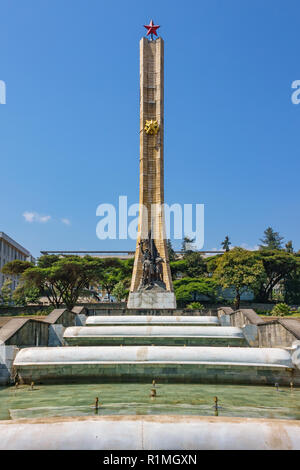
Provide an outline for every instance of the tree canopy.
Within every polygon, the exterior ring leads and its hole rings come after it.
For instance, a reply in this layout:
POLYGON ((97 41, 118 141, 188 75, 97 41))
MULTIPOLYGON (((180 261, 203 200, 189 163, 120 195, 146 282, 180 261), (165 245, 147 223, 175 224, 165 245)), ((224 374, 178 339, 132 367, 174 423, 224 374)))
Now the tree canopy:
MULTIPOLYGON (((216 300, 220 288, 233 288, 235 292, 235 304, 239 306, 241 295, 248 289, 254 293, 256 301, 267 302, 271 300, 274 291, 274 299, 296 304, 300 302, 300 252, 295 254, 292 241, 288 241, 282 249, 282 237, 269 226, 264 233, 263 244, 257 251, 251 251, 240 248, 229 249, 231 243, 227 235, 222 245, 226 253, 206 258, 192 248, 193 239, 185 237, 182 245, 183 251, 182 258, 176 257, 170 239, 167 243, 172 276, 178 305, 183 307, 188 303, 196 301, 198 296, 205 295, 212 301, 216 300), (275 296, 275 292, 280 293, 280 298, 275 296)), ((17 260, 8 263, 1 269, 5 276, 19 277, 19 286, 12 292, 9 278, 3 287, 2 303, 23 305, 38 302, 41 296, 46 296, 55 309, 65 304, 69 310, 75 305, 79 297, 87 293, 94 294, 99 300, 98 291, 99 287, 106 291, 109 297, 113 294, 118 300, 126 297, 130 284, 134 259, 123 260, 119 258, 98 258, 90 256, 83 257, 71 255, 62 257, 58 255, 44 255, 39 258, 36 266, 29 262, 17 260)))
POLYGON ((226 252, 230 250, 230 247, 231 243, 228 235, 227 235, 224 240, 221 244, 222 247, 226 252))
POLYGON ((261 249, 265 249, 278 250, 282 248, 282 242, 284 238, 280 236, 278 232, 274 231, 272 227, 268 227, 264 232, 264 236, 260 241, 263 243, 260 246, 261 249))
POLYGON ((209 278, 191 278, 188 277, 180 279, 174 281, 174 288, 178 305, 183 306, 188 303, 194 301, 198 300, 198 295, 202 295, 207 296, 210 300, 214 300, 215 298, 217 287, 217 283, 213 279, 209 278))
POLYGON ((262 261, 265 273, 265 278, 260 283, 257 296, 259 301, 266 302, 272 298, 272 292, 275 286, 280 282, 286 279, 295 272, 300 266, 300 255, 289 253, 283 250, 273 250, 263 249, 256 252, 257 259, 262 261))
POLYGON ((116 284, 120 281, 129 282, 132 269, 132 260, 126 260, 124 261, 117 258, 110 258, 102 259, 89 256, 82 257, 76 256, 70 256, 60 257, 56 255, 42 255, 38 261, 37 266, 34 266, 30 263, 26 265, 16 260, 6 264, 2 271, 9 275, 21 274, 21 284, 24 288, 21 292, 21 286, 15 295, 19 302, 22 302, 26 293, 32 296, 37 291, 42 295, 46 295, 51 305, 57 308, 64 304, 68 309, 72 309, 76 303, 80 295, 87 291, 91 283, 96 283, 106 289, 109 295, 116 284))
POLYGON ((207 271, 207 264, 200 252, 195 252, 191 251, 191 252, 187 254, 184 258, 174 261, 170 263, 171 271, 173 279, 176 279, 179 275, 182 277, 189 277, 194 278, 199 276, 203 276, 207 271))
POLYGON ((225 253, 217 260, 217 266, 213 275, 213 279, 220 283, 223 288, 232 288, 236 291, 235 304, 236 309, 239 309, 241 294, 250 288, 254 290, 259 286, 260 280, 264 279, 265 275, 264 269, 262 261, 258 259, 255 253, 241 248, 237 247, 225 253))

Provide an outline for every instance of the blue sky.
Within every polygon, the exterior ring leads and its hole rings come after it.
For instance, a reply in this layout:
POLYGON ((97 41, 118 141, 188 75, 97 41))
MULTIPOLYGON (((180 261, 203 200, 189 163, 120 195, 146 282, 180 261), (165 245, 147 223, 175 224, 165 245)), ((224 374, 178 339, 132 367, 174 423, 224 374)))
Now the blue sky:
POLYGON ((228 233, 234 245, 256 246, 266 227, 271 225, 288 240, 293 240, 295 249, 300 249, 299 192, 299 144, 300 106, 291 103, 292 82, 300 78, 299 43, 299 25, 300 5, 298 1, 266 0, 188 0, 184 2, 164 0, 147 2, 136 1, 64 0, 2 0, 0 14, 0 77, 7 85, 7 103, 0 106, 0 228, 38 256, 40 250, 104 250, 133 249, 136 243, 131 240, 99 240, 96 236, 96 209, 99 203, 117 203, 119 195, 127 195, 129 204, 138 201, 139 130, 139 40, 145 33, 143 26, 152 18, 161 26, 159 31, 165 42, 165 199, 167 203, 205 203, 205 250, 216 249, 228 233), (25 219, 24 212, 38 214, 25 219))

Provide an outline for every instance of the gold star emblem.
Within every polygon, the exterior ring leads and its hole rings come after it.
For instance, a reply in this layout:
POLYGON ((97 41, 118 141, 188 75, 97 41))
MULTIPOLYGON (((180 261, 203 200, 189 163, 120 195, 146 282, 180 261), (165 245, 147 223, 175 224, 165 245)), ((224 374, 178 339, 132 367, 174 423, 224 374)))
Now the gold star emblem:
POLYGON ((146 120, 145 126, 144 129, 147 135, 155 135, 158 133, 159 127, 157 120, 146 120))

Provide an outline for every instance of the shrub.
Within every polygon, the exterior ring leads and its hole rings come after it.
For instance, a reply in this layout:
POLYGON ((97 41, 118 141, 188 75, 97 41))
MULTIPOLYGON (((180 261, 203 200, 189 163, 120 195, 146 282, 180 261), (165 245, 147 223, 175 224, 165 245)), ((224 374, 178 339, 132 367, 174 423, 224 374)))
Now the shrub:
POLYGON ((279 303, 275 306, 274 306, 271 312, 272 315, 275 316, 283 316, 290 315, 292 312, 291 308, 285 303, 279 303))
POLYGON ((199 302, 191 302, 191 303, 187 305, 187 309, 195 310, 199 310, 200 311, 204 310, 205 307, 199 302))
POLYGON ((255 309, 255 312, 259 315, 268 316, 272 313, 268 310, 265 310, 255 309))

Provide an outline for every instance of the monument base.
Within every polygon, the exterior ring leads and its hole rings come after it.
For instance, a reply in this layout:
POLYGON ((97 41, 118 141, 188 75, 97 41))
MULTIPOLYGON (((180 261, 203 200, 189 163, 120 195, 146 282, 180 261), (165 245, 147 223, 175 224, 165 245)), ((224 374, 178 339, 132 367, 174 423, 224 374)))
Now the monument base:
POLYGON ((174 292, 162 292, 146 291, 141 292, 130 292, 127 305, 127 309, 176 309, 176 298, 174 292))

